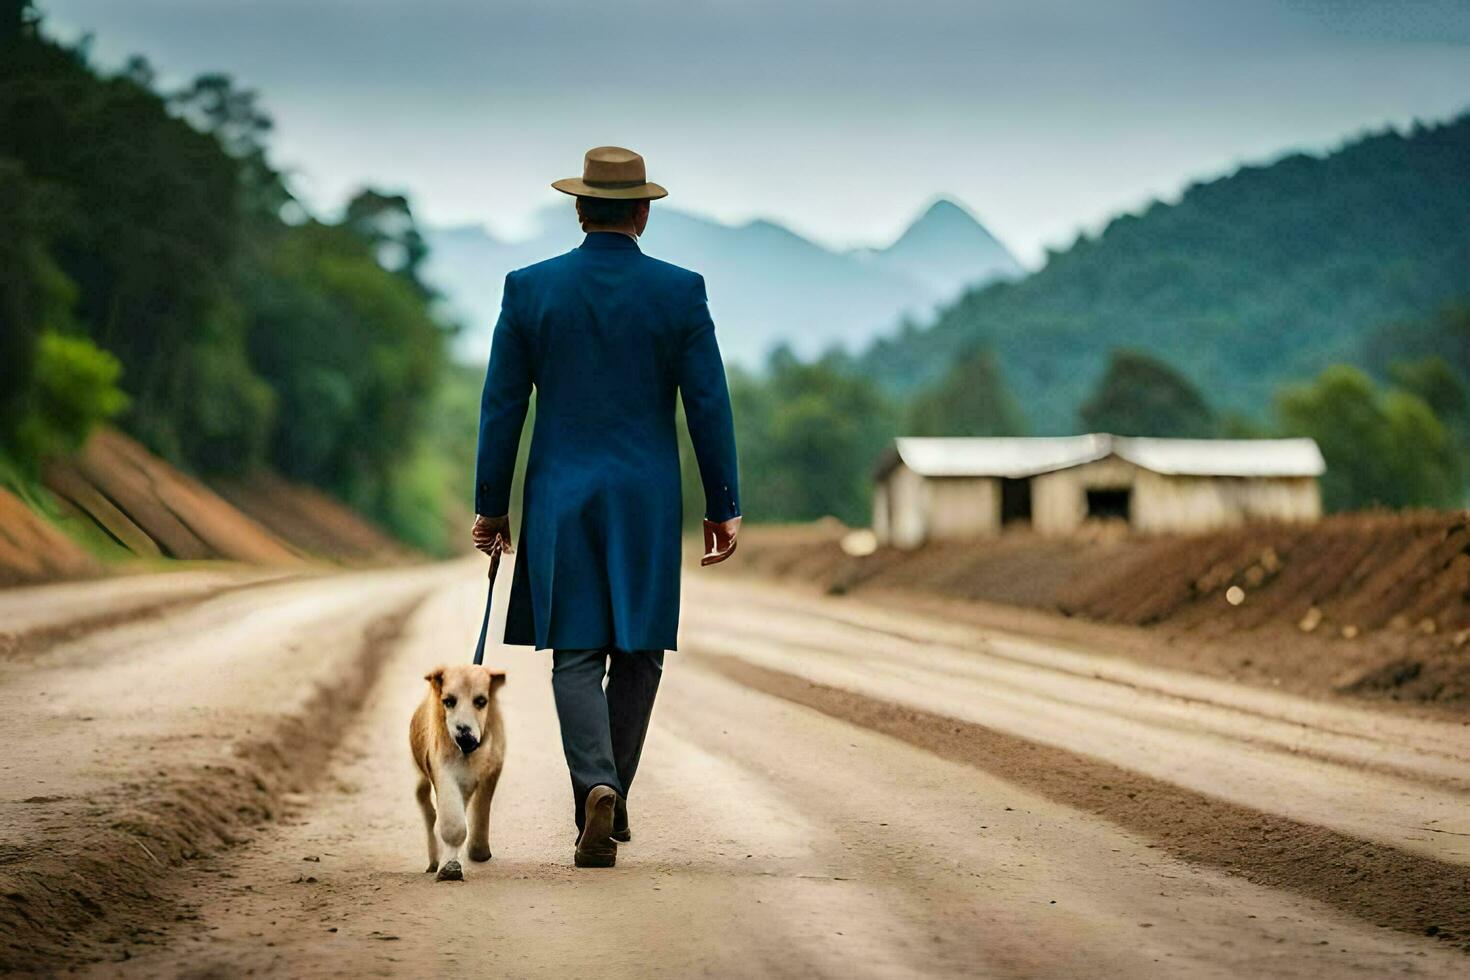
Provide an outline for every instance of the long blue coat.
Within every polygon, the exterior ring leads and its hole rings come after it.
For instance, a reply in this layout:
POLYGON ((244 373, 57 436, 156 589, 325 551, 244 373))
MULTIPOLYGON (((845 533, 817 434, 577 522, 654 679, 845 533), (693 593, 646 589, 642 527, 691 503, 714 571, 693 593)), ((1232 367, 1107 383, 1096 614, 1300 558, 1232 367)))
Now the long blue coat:
POLYGON ((675 649, 678 626, 682 509, 675 415, 675 393, 681 393, 706 499, 706 518, 720 522, 740 514, 736 451, 727 385, 701 276, 644 255, 632 237, 595 231, 578 249, 507 275, 483 394, 477 466, 476 512, 489 517, 507 514, 514 466, 531 388, 537 392, 537 409, 525 482, 521 530, 504 642, 559 649, 675 649))

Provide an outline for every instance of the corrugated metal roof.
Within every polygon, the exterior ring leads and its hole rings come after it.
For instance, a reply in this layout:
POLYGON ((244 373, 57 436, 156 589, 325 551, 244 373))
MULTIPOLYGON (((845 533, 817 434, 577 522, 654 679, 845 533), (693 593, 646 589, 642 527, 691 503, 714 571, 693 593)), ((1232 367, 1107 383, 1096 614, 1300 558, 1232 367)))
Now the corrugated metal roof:
POLYGON ((879 477, 899 461, 917 474, 928 477, 979 476, 1019 478, 1065 469, 1114 455, 1145 469, 1166 475, 1307 477, 1323 474, 1326 465, 1314 439, 1204 440, 1118 437, 1102 433, 1065 437, 930 438, 906 437, 895 439, 894 450, 879 471, 879 477))
POLYGON ((909 437, 896 439, 897 457, 910 469, 923 476, 977 476, 1022 477, 1067 468, 1104 457, 1111 451, 1109 436, 1098 434, 1068 437, 921 438, 909 437))
POLYGON ((1115 452, 1119 456, 1145 469, 1168 475, 1305 477, 1321 475, 1325 470, 1325 461, 1316 442, 1309 438, 1232 440, 1137 438, 1113 437, 1115 452))

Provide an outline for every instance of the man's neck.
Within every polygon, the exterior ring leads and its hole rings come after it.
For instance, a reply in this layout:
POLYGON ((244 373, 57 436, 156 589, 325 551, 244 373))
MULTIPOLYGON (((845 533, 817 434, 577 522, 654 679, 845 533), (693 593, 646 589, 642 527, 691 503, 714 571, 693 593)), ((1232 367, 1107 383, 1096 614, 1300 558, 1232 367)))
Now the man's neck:
POLYGON ((639 237, 635 227, 631 225, 593 225, 589 224, 584 226, 584 231, 588 234, 596 232, 602 232, 622 234, 628 236, 636 242, 639 237))

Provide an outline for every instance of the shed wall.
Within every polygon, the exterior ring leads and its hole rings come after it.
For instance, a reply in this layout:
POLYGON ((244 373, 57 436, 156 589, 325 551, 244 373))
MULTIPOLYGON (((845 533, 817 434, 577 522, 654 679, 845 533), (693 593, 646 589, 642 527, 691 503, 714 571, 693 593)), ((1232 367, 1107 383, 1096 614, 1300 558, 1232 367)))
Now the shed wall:
POLYGON ((929 539, 947 539, 973 537, 997 533, 1000 527, 1000 480, 989 477, 946 477, 926 479, 929 496, 929 517, 927 530, 929 539))
MULTIPOLYGON (((1063 536, 1076 532, 1088 517, 1088 492, 1094 490, 1129 490, 1129 523, 1134 530, 1145 533, 1196 532, 1258 520, 1311 521, 1321 517, 1320 485, 1315 477, 1235 477, 1166 475, 1145 470, 1115 456, 1031 478, 1032 525, 1040 535, 1063 536)), ((876 485, 873 500, 873 529, 880 542, 909 550, 927 541, 993 535, 1001 530, 1001 480, 994 477, 922 477, 900 462, 876 485)))
POLYGON ((1308 521, 1319 519, 1321 513, 1320 491, 1315 478, 1247 478, 1176 476, 1140 471, 1134 489, 1132 526, 1140 532, 1196 532, 1258 520, 1308 521))
POLYGON ((924 479, 901 463, 889 473, 886 482, 886 496, 888 504, 888 543, 900 548, 915 548, 922 544, 927 532, 928 494, 924 479))
POLYGON ((1033 526, 1038 533, 1049 536, 1064 536, 1077 530, 1087 517, 1087 490, 1132 489, 1139 470, 1132 464, 1116 458, 1107 458, 1064 470, 1041 474, 1032 478, 1032 504, 1033 526))

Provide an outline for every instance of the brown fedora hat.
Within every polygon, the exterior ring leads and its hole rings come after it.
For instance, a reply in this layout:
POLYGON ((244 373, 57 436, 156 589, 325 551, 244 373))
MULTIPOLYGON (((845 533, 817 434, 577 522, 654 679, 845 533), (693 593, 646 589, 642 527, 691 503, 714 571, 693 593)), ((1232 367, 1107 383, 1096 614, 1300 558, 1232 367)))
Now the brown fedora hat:
POLYGON ((561 192, 575 196, 629 200, 651 200, 666 197, 668 192, 660 185, 647 181, 644 159, 636 152, 617 146, 601 146, 587 151, 584 158, 584 171, 581 177, 566 178, 553 182, 551 186, 561 192))

